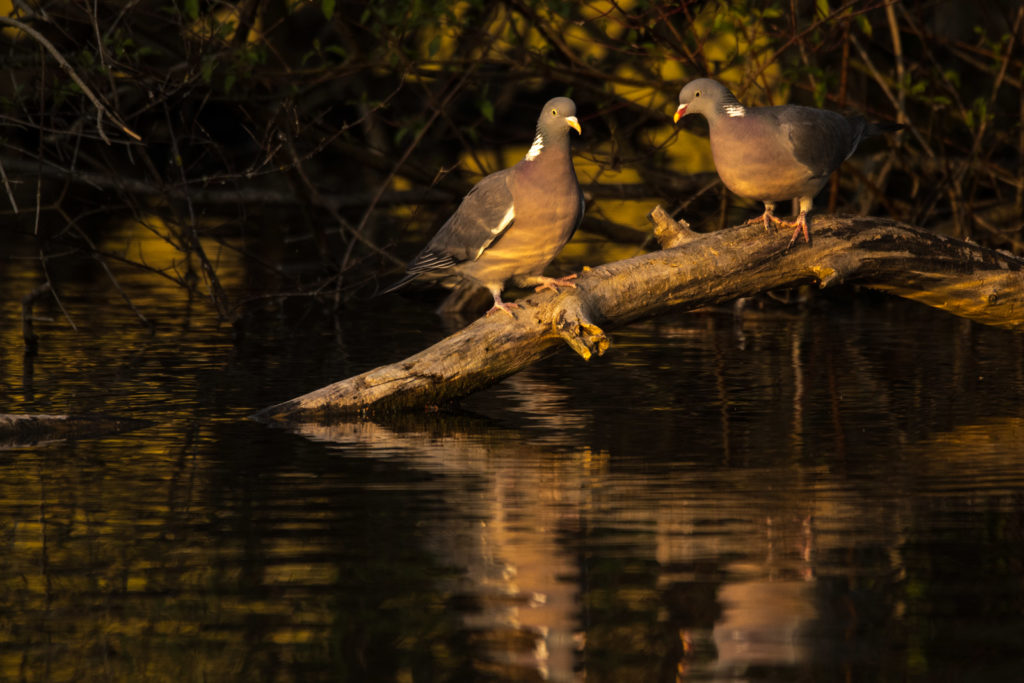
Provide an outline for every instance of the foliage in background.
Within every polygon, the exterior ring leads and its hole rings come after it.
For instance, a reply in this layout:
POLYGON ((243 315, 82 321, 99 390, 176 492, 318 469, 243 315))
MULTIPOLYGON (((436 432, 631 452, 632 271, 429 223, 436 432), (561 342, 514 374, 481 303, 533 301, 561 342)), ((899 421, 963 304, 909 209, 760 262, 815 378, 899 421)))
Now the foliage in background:
POLYGON ((634 252, 646 241, 645 213, 660 202, 706 231, 744 219, 757 208, 739 203, 716 182, 701 121, 674 129, 670 120, 678 90, 688 79, 709 74, 726 81, 746 104, 793 102, 866 113, 873 118, 911 124, 900 136, 864 146, 816 201, 820 210, 886 214, 916 225, 1024 254, 1024 87, 1024 11, 1019 2, 777 0, 737 2, 642 0, 575 2, 543 0, 396 0, 392 1, 212 0, 14 0, 0 19, 6 74, 0 85, 0 176, 4 242, 32 239, 41 277, 60 290, 56 264, 70 250, 92 254, 111 276, 126 265, 150 270, 205 293, 225 320, 238 316, 246 284, 222 288, 215 251, 228 249, 244 261, 251 282, 275 281, 281 293, 327 295, 337 303, 354 292, 367 292, 381 272, 394 271, 436 228, 477 176, 515 161, 529 143, 538 108, 551 95, 569 94, 577 100, 585 133, 576 142, 577 166, 591 201, 583 232, 566 253, 575 261, 594 262, 634 252), (112 243, 108 236, 127 221, 153 232, 176 257, 157 264, 112 243))

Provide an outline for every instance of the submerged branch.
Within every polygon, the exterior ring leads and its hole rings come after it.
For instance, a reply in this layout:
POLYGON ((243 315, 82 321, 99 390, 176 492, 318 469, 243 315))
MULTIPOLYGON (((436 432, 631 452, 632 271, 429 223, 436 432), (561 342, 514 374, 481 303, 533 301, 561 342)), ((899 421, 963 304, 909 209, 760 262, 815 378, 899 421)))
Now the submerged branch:
POLYGON ((0 413, 0 449, 38 445, 60 440, 93 437, 139 429, 152 425, 150 421, 123 417, 100 415, 5 414, 0 413))
POLYGON ((355 376, 261 411, 256 418, 298 421, 355 413, 376 413, 439 405, 491 385, 554 352, 563 340, 584 358, 603 353, 610 344, 604 331, 677 307, 687 309, 725 302, 774 289, 816 282, 822 288, 846 282, 859 284, 910 299, 989 325, 1024 332, 1024 260, 966 242, 944 237, 886 219, 819 216, 813 219, 811 244, 787 249, 787 231, 767 231, 759 224, 735 227, 708 234, 694 234, 657 209, 653 215, 664 250, 602 265, 580 274, 574 289, 534 295, 522 301, 513 321, 506 316, 486 316, 412 357, 355 376))

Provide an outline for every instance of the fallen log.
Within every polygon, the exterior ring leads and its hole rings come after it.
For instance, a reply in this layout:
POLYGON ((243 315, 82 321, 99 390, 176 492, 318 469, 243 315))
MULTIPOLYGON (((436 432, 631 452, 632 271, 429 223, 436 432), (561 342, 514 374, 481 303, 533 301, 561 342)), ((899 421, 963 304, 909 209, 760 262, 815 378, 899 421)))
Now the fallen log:
POLYGON ((823 288, 843 283, 855 283, 917 301, 989 325, 1024 332, 1024 260, 1009 254, 939 235, 890 220, 866 217, 814 216, 811 243, 786 248, 789 235, 754 224, 699 235, 672 220, 659 206, 651 215, 662 250, 588 269, 576 280, 577 288, 537 294, 520 301, 514 319, 504 315, 487 316, 407 359, 354 376, 260 411, 254 418, 292 421, 321 421, 345 414, 369 414, 438 406, 488 386, 553 353, 562 342, 585 359, 605 353, 610 343, 605 331, 672 308, 692 309, 776 289, 814 283, 823 288))

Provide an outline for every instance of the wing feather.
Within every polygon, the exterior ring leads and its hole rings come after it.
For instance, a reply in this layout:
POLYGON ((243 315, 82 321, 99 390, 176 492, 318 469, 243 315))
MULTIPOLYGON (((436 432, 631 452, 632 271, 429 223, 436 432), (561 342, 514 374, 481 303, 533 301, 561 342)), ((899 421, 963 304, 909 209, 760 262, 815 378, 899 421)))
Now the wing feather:
POLYGON ((836 169, 854 150, 859 139, 859 133, 855 128, 856 120, 850 120, 835 112, 798 106, 788 106, 778 108, 781 114, 779 118, 782 130, 787 136, 796 159, 810 169, 817 176, 826 176, 836 169))
POLYGON ((514 202, 510 187, 510 174, 513 169, 507 169, 486 176, 471 189, 454 213, 420 253, 409 265, 407 272, 414 273, 448 269, 464 261, 475 260, 501 235, 511 226, 515 218, 514 202))

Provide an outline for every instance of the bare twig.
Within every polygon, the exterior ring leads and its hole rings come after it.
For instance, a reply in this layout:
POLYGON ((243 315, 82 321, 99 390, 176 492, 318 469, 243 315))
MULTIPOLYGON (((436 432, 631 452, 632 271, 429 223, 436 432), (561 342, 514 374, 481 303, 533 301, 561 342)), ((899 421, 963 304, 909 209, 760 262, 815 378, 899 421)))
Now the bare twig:
POLYGON ((102 116, 105 115, 125 133, 137 141, 141 141, 141 136, 133 131, 99 99, 78 75, 70 64, 50 41, 32 27, 18 20, 0 15, 0 24, 5 24, 24 32, 35 40, 48 51, 55 60, 80 88, 97 109, 97 131, 105 143, 111 144, 102 127, 102 116))
POLYGON ((905 107, 905 69, 902 45, 898 24, 895 13, 894 2, 888 2, 885 7, 886 16, 889 27, 896 67, 896 81, 898 90, 897 105, 898 123, 907 123, 905 107))
MULTIPOLYGON (((401 156, 381 182, 374 198, 364 212, 359 224, 355 228, 355 234, 361 235, 367 223, 379 200, 405 162, 417 147, 433 124, 448 105, 452 99, 462 88, 476 70, 476 65, 480 62, 474 62, 449 89, 428 120, 422 127, 401 156)), ((342 264, 346 264, 350 257, 353 244, 351 242, 346 250, 342 264)))
MULTIPOLYGON (((887 98, 896 110, 900 121, 910 120, 899 97, 894 95, 885 78, 877 68, 866 51, 855 36, 851 35, 850 40, 858 52, 864 65, 887 98)), ((909 129, 928 156, 934 158, 935 154, 931 147, 923 137, 916 127, 910 125, 909 129)))
MULTIPOLYGON (((283 143, 292 161, 292 167, 298 175, 316 205, 324 208, 345 233, 351 236, 374 252, 398 265, 403 265, 402 261, 377 245, 363 234, 362 230, 351 225, 339 212, 339 204, 322 195, 316 185, 310 179, 305 171, 303 160, 297 152, 290 134, 282 133, 283 143)), ((379 191, 371 197, 363 197, 367 205, 372 207, 381 202, 383 191, 379 191)))
POLYGON ((17 214, 19 210, 17 203, 2 161, 0 161, 0 180, 2 180, 4 187, 6 191, 14 213, 17 214))
POLYGON ((40 261, 43 272, 46 279, 46 287, 52 292, 55 301, 60 309, 62 314, 74 331, 77 331, 77 326, 64 306, 62 301, 53 285, 47 264, 47 255, 40 250, 40 261))
MULTIPOLYGON (((201 268, 210 288, 210 296, 215 309, 223 320, 230 320, 230 309, 227 296, 221 284, 215 269, 206 254, 198 234, 197 221, 191 199, 186 192, 184 199, 189 214, 188 219, 189 243, 199 259, 201 268)), ((174 162, 178 169, 183 185, 187 185, 187 180, 174 126, 171 120, 169 110, 165 102, 164 111, 168 130, 170 134, 171 145, 174 162)))

